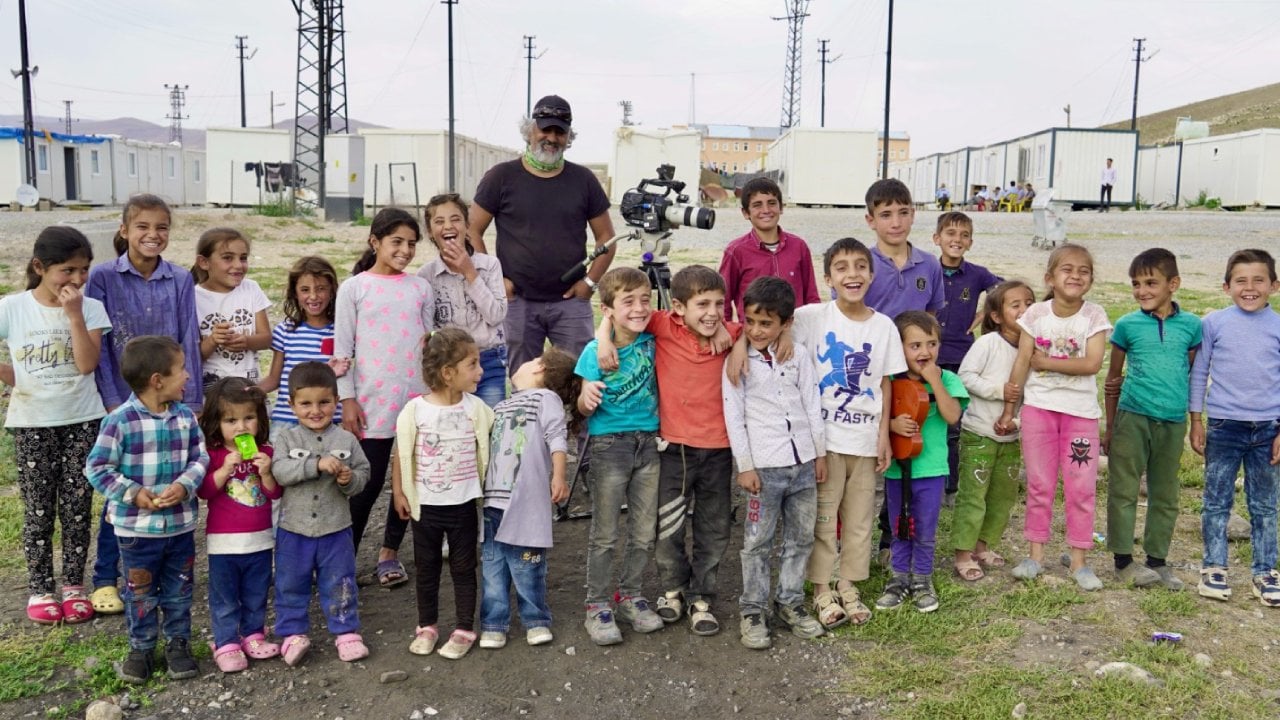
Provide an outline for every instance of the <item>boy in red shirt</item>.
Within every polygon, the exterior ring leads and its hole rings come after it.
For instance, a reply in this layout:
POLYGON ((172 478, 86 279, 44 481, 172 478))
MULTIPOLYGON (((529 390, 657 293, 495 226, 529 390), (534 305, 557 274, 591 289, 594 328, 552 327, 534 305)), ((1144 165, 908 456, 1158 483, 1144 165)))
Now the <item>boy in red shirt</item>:
POLYGON ((748 286, 758 277, 775 276, 787 281, 794 290, 797 306, 820 302, 813 260, 809 248, 803 239, 780 228, 780 219, 784 210, 781 190, 773 180, 761 177, 752 179, 744 186, 741 196, 742 215, 752 226, 751 231, 729 243, 725 248, 719 271, 724 280, 726 300, 725 319, 744 323, 743 297, 748 286))

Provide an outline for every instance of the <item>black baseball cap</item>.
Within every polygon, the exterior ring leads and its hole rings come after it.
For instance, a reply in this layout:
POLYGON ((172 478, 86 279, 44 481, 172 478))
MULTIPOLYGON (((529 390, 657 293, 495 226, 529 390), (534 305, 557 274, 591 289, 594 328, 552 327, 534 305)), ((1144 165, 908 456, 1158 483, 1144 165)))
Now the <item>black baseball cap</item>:
POLYGON ((570 130, 572 119, 572 113, 569 103, 559 96, 551 95, 540 98, 534 106, 531 117, 536 120, 538 128, 544 130, 551 126, 559 127, 566 131, 570 130))

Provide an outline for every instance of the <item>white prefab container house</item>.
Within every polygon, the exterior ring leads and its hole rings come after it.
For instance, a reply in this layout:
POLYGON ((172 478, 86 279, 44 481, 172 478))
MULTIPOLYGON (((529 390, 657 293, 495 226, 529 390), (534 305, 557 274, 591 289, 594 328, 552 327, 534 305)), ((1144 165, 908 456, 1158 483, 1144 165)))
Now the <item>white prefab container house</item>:
POLYGON ((224 206, 251 206, 280 201, 283 191, 283 183, 273 191, 267 177, 265 165, 282 166, 292 163, 292 131, 285 129, 253 128, 209 128, 206 132, 206 163, 207 167, 206 200, 209 204, 224 206))
POLYGON ((1111 158, 1118 177, 1112 191, 1112 202, 1118 205, 1128 205, 1135 201, 1137 165, 1137 133, 1129 130, 1113 130, 1053 128, 1006 142, 1003 185, 1006 189, 1010 182, 1021 183, 1031 182, 1037 191, 1052 187, 1054 201, 1091 205, 1100 204, 1101 175, 1106 159, 1111 158))
POLYGON ((1181 143, 1156 147, 1141 147, 1138 152, 1137 195, 1144 204, 1175 206, 1179 204, 1179 182, 1182 151, 1183 147, 1181 143))
MULTIPOLYGON (((41 198, 57 203, 96 204, 109 204, 111 200, 110 158, 106 139, 94 136, 74 135, 37 131, 34 135, 36 162, 36 186, 41 198)), ((26 182, 24 143, 22 130, 18 128, 0 128, 0 194, 4 202, 11 202, 17 187, 26 182)))
POLYGON ((1007 148, 1006 143, 997 143, 978 148, 972 148, 969 157, 969 172, 968 183, 971 195, 974 190, 987 189, 993 190, 1005 184, 1005 159, 1007 148))
POLYGON ((808 128, 791 128, 769 145, 764 164, 764 171, 778 171, 785 202, 801 205, 863 205, 867 188, 878 179, 877 152, 878 134, 874 131, 808 128))
POLYGON ((1265 207, 1280 207, 1280 129, 1260 129, 1225 135, 1184 141, 1182 154, 1180 195, 1183 202, 1195 199, 1203 189, 1209 197, 1219 198, 1224 207, 1260 206, 1265 207))
POLYGON ((971 196, 969 175, 971 155, 980 148, 964 148, 948 153, 941 154, 938 161, 937 182, 933 192, 926 196, 917 196, 913 198, 918 202, 926 202, 936 199, 936 192, 941 185, 945 184, 950 194, 950 198, 953 203, 963 203, 971 196))
POLYGON ((888 171, 888 177, 901 181, 909 188, 913 187, 913 181, 915 166, 915 160, 890 161, 888 171))
POLYGON ((182 152, 184 167, 184 187, 185 203, 189 205, 202 205, 206 203, 207 174, 207 168, 206 151, 185 149, 182 152))
MULTIPOLYGON (((448 175, 448 131, 433 130, 361 129, 358 134, 364 139, 364 204, 372 208, 394 205, 404 206, 423 205, 434 195, 450 191, 448 175)), ((483 175, 495 164, 520 157, 520 151, 482 142, 463 135, 455 134, 455 191, 470 202, 483 175)))
POLYGON ((611 201, 618 204, 627 190, 635 187, 643 179, 656 179, 659 165, 669 164, 675 167, 674 179, 685 182, 685 192, 696 205, 699 197, 701 134, 694 130, 644 129, 633 126, 626 126, 616 129, 613 156, 610 166, 611 188, 611 201))
POLYGON ((113 204, 123 204, 134 194, 147 193, 159 196, 172 205, 185 204, 185 191, 182 147, 175 145, 170 145, 112 137, 109 141, 111 161, 113 204))
POLYGON ((911 191, 913 201, 917 204, 923 204, 933 202, 935 192, 938 182, 941 153, 915 159, 915 170, 913 176, 913 184, 908 186, 911 191))

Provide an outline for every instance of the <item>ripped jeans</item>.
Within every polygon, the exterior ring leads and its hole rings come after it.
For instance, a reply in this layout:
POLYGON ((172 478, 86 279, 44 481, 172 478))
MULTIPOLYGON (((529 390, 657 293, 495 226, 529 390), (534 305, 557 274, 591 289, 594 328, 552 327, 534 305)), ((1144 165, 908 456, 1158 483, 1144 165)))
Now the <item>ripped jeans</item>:
POLYGON ((159 538, 117 535, 126 581, 123 596, 130 649, 149 651, 156 646, 161 630, 166 640, 178 638, 190 641, 195 548, 194 530, 177 535, 159 538), (159 617, 163 611, 163 623, 159 617))
POLYGON ((351 527, 315 538, 291 532, 282 528, 277 530, 275 562, 276 571, 274 604, 276 615, 275 634, 281 637, 307 634, 309 629, 308 609, 313 585, 318 588, 320 606, 330 632, 334 636, 360 631, 354 550, 351 527))

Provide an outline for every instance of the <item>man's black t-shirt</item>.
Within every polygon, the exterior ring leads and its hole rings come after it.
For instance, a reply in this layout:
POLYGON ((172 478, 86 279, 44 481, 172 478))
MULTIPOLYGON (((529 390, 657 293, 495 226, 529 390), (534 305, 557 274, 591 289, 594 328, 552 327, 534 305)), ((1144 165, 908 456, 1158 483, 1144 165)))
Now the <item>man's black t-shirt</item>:
POLYGON ((527 171, 519 159, 497 164, 487 172, 477 188, 474 203, 494 216, 497 231, 496 252, 504 274, 515 286, 517 295, 532 301, 558 301, 571 285, 560 281, 560 275, 586 258, 588 221, 609 209, 610 203, 598 180, 588 168, 565 161, 562 172, 551 178, 538 177, 527 171))

